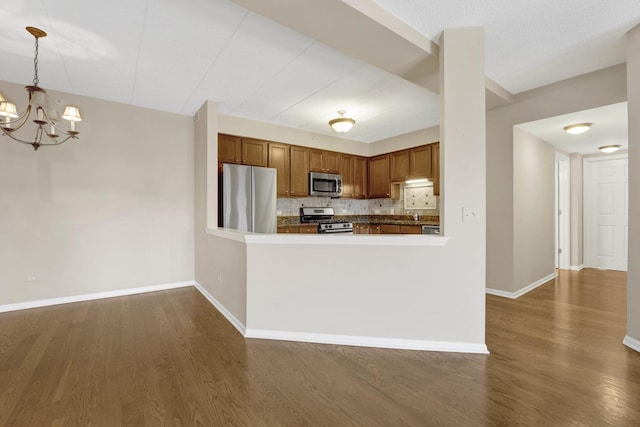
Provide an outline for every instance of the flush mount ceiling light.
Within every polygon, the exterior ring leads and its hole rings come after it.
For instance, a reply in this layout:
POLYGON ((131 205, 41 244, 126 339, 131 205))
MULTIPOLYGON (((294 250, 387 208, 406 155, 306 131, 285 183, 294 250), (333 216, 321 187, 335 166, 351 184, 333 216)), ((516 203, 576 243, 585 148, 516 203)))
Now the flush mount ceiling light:
POLYGON ((566 126, 563 128, 567 133, 577 135, 577 134, 581 134, 588 131, 594 123, 577 123, 579 124, 574 124, 566 126))
POLYGON ((336 111, 340 117, 333 119, 329 121, 329 125, 331 126, 333 130, 339 133, 343 133, 347 132, 352 128, 355 123, 355 119, 345 117, 346 112, 347 111, 343 110, 336 111))
POLYGON ((41 146, 54 145, 59 145, 70 139, 77 139, 79 133, 75 128, 75 122, 82 121, 78 107, 66 106, 62 114, 62 118, 70 122, 70 130, 63 130, 61 126, 60 113, 49 105, 47 93, 43 88, 39 87, 38 68, 38 39, 48 36, 45 31, 32 27, 26 27, 26 29, 35 39, 34 74, 33 85, 24 87, 28 93, 28 106, 22 114, 18 113, 16 105, 8 101, 0 93, 0 116, 5 118, 0 124, 0 128, 3 134, 17 142, 30 145, 36 150, 41 146), (32 140, 20 139, 15 133, 22 128, 29 121, 35 124, 34 136, 32 140), (33 118, 29 120, 33 111, 33 118), (61 135, 67 138, 61 139, 61 135), (47 139, 42 139, 46 135, 47 139))
POLYGON ((602 146, 598 148, 601 152, 608 153, 612 153, 620 149, 621 147, 621 145, 616 145, 618 144, 614 145, 610 145, 602 146))

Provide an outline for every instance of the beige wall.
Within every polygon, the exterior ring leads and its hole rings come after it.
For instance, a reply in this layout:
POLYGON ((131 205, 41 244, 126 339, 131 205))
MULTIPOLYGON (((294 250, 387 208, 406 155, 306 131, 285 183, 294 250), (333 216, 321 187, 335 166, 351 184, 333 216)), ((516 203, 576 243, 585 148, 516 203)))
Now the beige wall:
POLYGON ((627 307, 627 336, 636 341, 636 350, 640 351, 640 221, 640 120, 640 83, 637 78, 640 74, 640 26, 637 26, 628 33, 627 48, 628 96, 629 152, 629 206, 628 216, 629 220, 628 239, 628 265, 627 284, 628 288, 627 307))
POLYGON ((570 265, 573 267, 579 267, 584 264, 583 257, 583 156, 577 153, 570 154, 570 211, 571 221, 570 240, 570 265))
MULTIPOLYGON (((190 117, 50 91, 51 102, 61 99, 80 108, 84 121, 79 124, 80 140, 68 142, 58 147, 42 147, 36 152, 29 146, 15 143, 0 135, 0 305, 112 291, 193 280, 193 125, 190 117), (35 276, 37 280, 26 282, 26 276, 35 276)), ((27 97, 22 85, 2 82, 2 92, 6 98, 18 104, 27 97)))
POLYGON ((521 123, 626 101, 626 70, 623 64, 536 89, 516 96, 514 104, 487 112, 487 287, 512 293, 513 289, 514 220, 513 215, 514 199, 513 126, 521 123))
POLYGON ((194 174, 195 186, 195 280, 208 294, 212 296, 223 306, 242 324, 246 325, 246 249, 243 243, 223 239, 207 234, 206 229, 208 225, 213 227, 217 222, 217 153, 218 116, 217 103, 208 100, 197 113, 195 124, 195 170, 194 174))
POLYGON ((514 271, 512 292, 528 286, 554 273, 555 227, 554 217, 555 203, 555 148, 549 144, 516 127, 514 131, 514 146, 513 153, 514 179, 513 183, 514 201, 513 213, 514 229, 514 271))
POLYGON ((371 144, 370 145, 369 155, 372 156, 383 154, 408 148, 415 147, 439 141, 440 137, 439 126, 428 128, 386 139, 377 141, 371 144))

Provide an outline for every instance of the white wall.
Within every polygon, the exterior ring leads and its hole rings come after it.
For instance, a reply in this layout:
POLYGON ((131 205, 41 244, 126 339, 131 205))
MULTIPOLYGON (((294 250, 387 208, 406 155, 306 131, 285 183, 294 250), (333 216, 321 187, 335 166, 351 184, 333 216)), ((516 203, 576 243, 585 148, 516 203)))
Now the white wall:
POLYGON ((242 325, 246 324, 246 293, 247 269, 245 245, 235 241, 223 239, 207 234, 206 229, 208 225, 213 226, 217 225, 217 193, 218 111, 216 102, 208 101, 198 111, 195 123, 195 163, 194 167, 195 193, 195 280, 200 287, 226 309, 233 318, 242 325))
MULTIPOLYGON (((68 142, 58 147, 42 147, 36 152, 29 146, 16 143, 0 135, 0 305, 72 296, 193 280, 193 125, 190 117, 50 91, 52 102, 59 98, 80 108, 84 121, 79 124, 80 140, 68 142), (26 276, 36 276, 36 281, 25 281, 26 276)), ((2 82, 1 89, 6 98, 18 104, 27 98, 22 85, 2 82)))
POLYGON ((636 26, 627 34, 628 100, 629 148, 629 206, 628 216, 629 220, 628 239, 628 262, 627 285, 628 289, 627 304, 627 337, 633 341, 626 340, 627 344, 632 344, 636 350, 640 352, 640 237, 640 120, 640 83, 637 78, 640 74, 640 26, 636 26))
POLYGON ((626 101, 626 70, 623 64, 529 91, 515 96, 515 104, 488 111, 487 117, 487 287, 512 293, 513 286, 514 250, 514 219, 513 215, 514 199, 513 126, 521 123, 626 101))
POLYGON ((554 257, 555 245, 555 215, 555 148, 515 126, 513 155, 514 175, 513 189, 514 205, 513 209, 514 223, 514 268, 512 293, 533 284, 555 273, 554 257))

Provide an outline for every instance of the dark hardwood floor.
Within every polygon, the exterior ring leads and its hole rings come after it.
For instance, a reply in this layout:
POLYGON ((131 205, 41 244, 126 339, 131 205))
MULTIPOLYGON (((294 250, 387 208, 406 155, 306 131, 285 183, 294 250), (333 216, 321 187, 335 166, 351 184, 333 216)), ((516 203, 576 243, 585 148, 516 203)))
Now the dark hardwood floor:
POLYGON ((377 349, 243 339, 195 289, 190 288, 0 314, 0 426, 160 426, 403 426, 480 426, 484 425, 569 426, 640 426, 640 355, 621 344, 625 333, 626 294, 624 273, 586 270, 579 272, 560 272, 559 278, 514 301, 487 296, 487 341, 491 356, 377 349))

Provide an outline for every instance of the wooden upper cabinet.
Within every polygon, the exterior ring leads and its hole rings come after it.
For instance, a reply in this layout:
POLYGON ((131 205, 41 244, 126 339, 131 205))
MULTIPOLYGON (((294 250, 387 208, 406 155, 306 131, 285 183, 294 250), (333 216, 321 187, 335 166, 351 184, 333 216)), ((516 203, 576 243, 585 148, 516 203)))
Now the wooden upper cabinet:
POLYGON ((309 195, 309 168, 310 162, 309 149, 307 148, 296 146, 290 146, 290 186, 289 195, 294 196, 305 197, 309 195))
POLYGON ((440 165, 439 142, 437 143, 431 144, 432 150, 431 157, 432 155, 432 174, 434 195, 440 195, 440 165))
POLYGON ((310 149, 310 171, 328 173, 340 173, 340 153, 328 151, 310 149))
POLYGON ((401 151, 390 153, 390 178, 392 182, 398 182, 405 181, 410 178, 410 155, 409 150, 405 150, 401 151))
POLYGON ((268 143, 268 167, 276 169, 277 183, 277 197, 285 197, 289 196, 290 190, 290 146, 286 144, 272 143, 268 143))
POLYGON ((373 157, 369 159, 369 198, 386 198, 390 197, 390 154, 386 154, 373 157))
POLYGON ((392 182, 401 182, 412 179, 425 178, 432 178, 432 149, 431 144, 410 149, 394 152, 390 154, 390 174, 392 182))
POLYGON ((226 163, 237 164, 241 163, 242 147, 242 141, 240 137, 223 134, 218 134, 218 163, 226 163))
POLYGON ((268 143, 265 141, 248 138, 242 138, 242 164, 245 165, 267 167, 268 163, 268 143))
POLYGON ((354 198, 362 199, 366 199, 368 195, 368 159, 363 157, 354 157, 353 161, 354 189, 354 198))
POLYGON ((433 178, 432 167, 432 145, 426 145, 419 147, 413 148, 409 150, 409 179, 424 178, 433 178))
POLYGON ((354 170, 355 160, 354 156, 350 155, 342 154, 341 157, 341 168, 340 173, 342 176, 342 198, 355 198, 355 193, 354 170))

